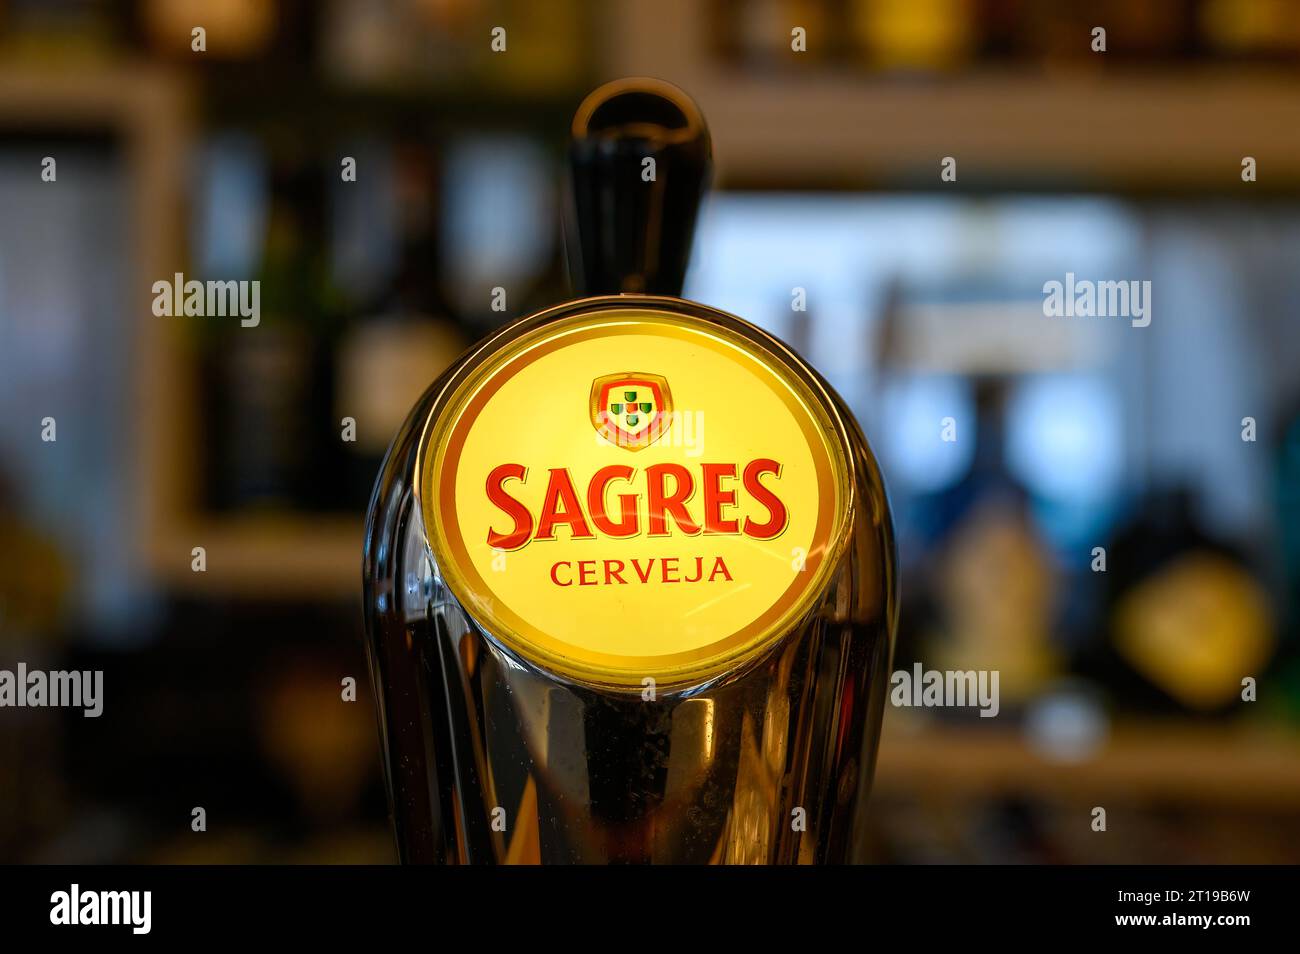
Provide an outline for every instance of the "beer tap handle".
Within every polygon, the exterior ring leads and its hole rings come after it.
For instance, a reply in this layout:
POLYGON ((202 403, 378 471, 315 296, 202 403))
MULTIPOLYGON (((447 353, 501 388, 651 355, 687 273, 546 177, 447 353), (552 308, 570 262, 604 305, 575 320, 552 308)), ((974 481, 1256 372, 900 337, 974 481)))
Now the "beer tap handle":
POLYGON ((570 149, 570 216, 566 243, 574 290, 584 295, 640 293, 681 297, 698 211, 711 176, 711 140, 701 111, 682 90, 659 80, 636 78, 610 82, 593 91, 581 104, 573 120, 570 149))

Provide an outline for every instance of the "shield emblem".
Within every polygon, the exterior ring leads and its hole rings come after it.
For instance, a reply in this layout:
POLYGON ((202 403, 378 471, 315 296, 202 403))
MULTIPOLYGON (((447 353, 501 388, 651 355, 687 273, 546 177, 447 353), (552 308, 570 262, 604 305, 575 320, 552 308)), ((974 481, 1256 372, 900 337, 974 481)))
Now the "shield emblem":
POLYGON ((599 434, 611 443, 632 450, 639 450, 655 442, 671 425, 672 400, 667 380, 663 376, 640 372, 625 372, 598 377, 593 383, 591 391, 590 412, 591 422, 599 434))

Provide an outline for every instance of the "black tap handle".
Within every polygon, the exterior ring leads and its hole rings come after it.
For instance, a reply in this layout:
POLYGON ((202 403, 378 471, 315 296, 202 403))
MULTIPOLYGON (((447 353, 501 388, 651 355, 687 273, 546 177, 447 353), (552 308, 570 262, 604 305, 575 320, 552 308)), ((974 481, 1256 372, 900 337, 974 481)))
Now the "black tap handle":
POLYGON ((572 205, 568 243, 571 276, 576 292, 591 295, 631 292, 681 296, 701 199, 708 187, 711 171, 711 141, 701 110, 682 90, 660 80, 633 78, 608 83, 595 90, 583 102, 574 116, 570 149, 572 205))

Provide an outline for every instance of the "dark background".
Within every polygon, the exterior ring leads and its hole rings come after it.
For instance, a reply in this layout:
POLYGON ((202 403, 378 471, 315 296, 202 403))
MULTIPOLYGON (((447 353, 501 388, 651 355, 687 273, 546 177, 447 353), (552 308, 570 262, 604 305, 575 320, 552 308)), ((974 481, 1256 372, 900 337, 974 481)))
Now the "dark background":
POLYGON ((564 138, 575 106, 599 81, 643 73, 676 82, 699 101, 713 129, 718 189, 705 205, 686 295, 771 328, 801 350, 852 404, 883 463, 898 521, 905 587, 897 666, 1000 670, 1000 715, 890 709, 873 802, 875 856, 885 861, 1266 862, 1300 860, 1300 669, 1295 658, 1300 542, 1300 19, 1283 0, 1171 0, 1053 4, 1013 0, 617 0, 382 0, 358 2, 3 0, 0 4, 0 667, 105 670, 105 712, 0 709, 0 861, 391 861, 359 606, 361 522, 380 453, 418 392, 462 347, 503 322, 569 296, 560 235, 564 138), (152 314, 153 282, 186 278, 261 280, 261 324, 152 314), (1042 285, 1078 278, 1152 281, 1153 320, 1044 318, 1042 285), (1240 701, 1241 678, 1257 679, 1258 702, 1240 701), (1094 806, 1107 808, 1108 832, 1090 830, 1094 806), (207 809, 208 831, 190 831, 193 807, 207 809), (57 158, 57 181, 40 180, 44 156, 57 158), (342 418, 357 420, 357 442, 340 440, 342 418), (957 181, 940 181, 943 157, 956 158, 957 181), (792 28, 806 29, 807 52, 790 50, 792 28), (1258 181, 1242 182, 1244 156, 1257 159, 1258 181), (356 182, 340 181, 343 157, 356 159, 356 182), (206 52, 191 50, 192 27, 206 28, 206 52), (57 419, 57 441, 40 440, 44 417, 57 419), (507 51, 491 51, 494 26, 506 28, 507 51), (1093 27, 1106 27, 1107 51, 1091 49, 1093 27), (1106 547, 1106 572, 1092 571, 1094 547, 1106 547), (357 679, 357 701, 340 699, 345 678, 357 679))

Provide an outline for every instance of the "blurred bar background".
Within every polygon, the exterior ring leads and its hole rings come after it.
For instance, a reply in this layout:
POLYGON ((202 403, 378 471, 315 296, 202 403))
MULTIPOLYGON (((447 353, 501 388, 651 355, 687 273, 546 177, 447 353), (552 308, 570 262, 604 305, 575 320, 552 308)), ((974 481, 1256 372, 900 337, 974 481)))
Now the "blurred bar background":
POLYGON ((385 446, 421 390, 468 344, 506 321, 569 297, 561 235, 563 148, 574 107, 600 81, 637 73, 669 79, 698 99, 712 127, 719 178, 700 227, 686 295, 768 327, 804 353, 851 403, 882 460, 900 525, 905 604, 895 668, 998 669, 1001 713, 890 708, 872 805, 877 859, 904 862, 1300 862, 1300 212, 1300 20, 1285 0, 1163 0, 1044 4, 1021 0, 370 0, 0 0, 0 667, 105 669, 105 712, 0 710, 0 861, 392 861, 358 605, 362 514, 385 446), (1079 279, 1152 281, 1153 323, 1043 317, 1043 284, 1079 279), (201 280, 261 280, 261 321, 154 316, 152 284, 178 273, 201 280), (1107 807, 1109 833, 1090 831, 1091 807, 1107 807), (190 831, 192 807, 207 809, 208 832, 190 831), (492 27, 507 28, 507 52, 491 52, 492 27), (794 26, 807 30, 807 53, 790 52, 794 26), (1091 29, 1107 28, 1107 52, 1091 51, 1091 29), (1244 156, 1258 160, 1258 182, 1241 181, 1244 156), (1257 679, 1258 701, 1242 702, 1242 677, 1257 679), (57 158, 57 182, 41 181, 43 157, 57 158), (940 181, 942 158, 957 159, 957 181, 940 181), (42 418, 56 418, 57 442, 41 441, 42 418), (342 418, 356 419, 356 442, 340 440, 342 418), (359 685, 355 704, 339 699, 347 676, 359 685), (206 51, 191 49, 193 27, 206 29, 206 51))

